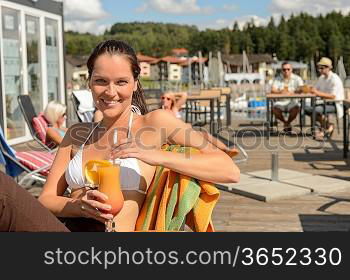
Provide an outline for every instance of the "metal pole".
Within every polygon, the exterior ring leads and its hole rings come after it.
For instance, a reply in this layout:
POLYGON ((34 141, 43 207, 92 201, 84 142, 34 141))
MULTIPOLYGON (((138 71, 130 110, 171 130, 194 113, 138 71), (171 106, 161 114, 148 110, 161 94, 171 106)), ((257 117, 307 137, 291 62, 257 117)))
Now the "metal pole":
POLYGON ((188 91, 191 95, 192 91, 192 76, 191 69, 192 61, 191 56, 188 61, 188 91))
POLYGON ((274 181, 278 181, 278 171, 279 167, 278 160, 278 151, 274 151, 276 152, 272 152, 271 159, 271 180, 274 181))
POLYGON ((202 55, 201 51, 198 52, 199 58, 199 77, 200 85, 200 89, 204 88, 203 87, 202 81, 203 81, 202 62, 202 55))
POLYGON ((212 61, 212 52, 209 52, 208 70, 208 82, 210 85, 211 87, 213 83, 213 76, 212 61))

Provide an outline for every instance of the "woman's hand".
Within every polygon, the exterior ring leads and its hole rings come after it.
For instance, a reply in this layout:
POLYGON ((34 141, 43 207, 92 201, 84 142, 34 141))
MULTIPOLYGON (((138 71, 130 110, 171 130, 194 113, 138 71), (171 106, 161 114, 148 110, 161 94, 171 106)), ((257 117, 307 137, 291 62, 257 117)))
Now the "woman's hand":
POLYGON ((109 220, 113 219, 113 215, 112 214, 108 214, 108 212, 111 208, 111 206, 107 204, 105 204, 108 198, 105 194, 102 193, 97 190, 87 190, 82 196, 80 202, 80 208, 82 216, 83 217, 88 218, 92 218, 101 222, 104 223, 109 220))
POLYGON ((135 138, 128 139, 124 139, 118 144, 112 147, 111 155, 111 159, 122 158, 120 159, 127 158, 135 158, 140 160, 150 165, 155 166, 160 164, 162 156, 164 156, 161 150, 158 149, 154 146, 148 146, 144 144, 139 141, 135 140, 135 138))

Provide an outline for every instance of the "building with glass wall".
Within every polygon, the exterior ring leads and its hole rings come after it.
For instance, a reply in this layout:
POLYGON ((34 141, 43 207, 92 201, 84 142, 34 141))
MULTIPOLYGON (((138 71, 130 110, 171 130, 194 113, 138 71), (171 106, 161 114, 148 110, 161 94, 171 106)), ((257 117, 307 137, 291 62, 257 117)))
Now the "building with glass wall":
POLYGON ((65 104, 64 58, 63 35, 63 3, 50 0, 16 0, 6 1, 0 0, 0 105, 2 109, 0 116, 0 123, 10 144, 15 144, 28 141, 31 137, 19 107, 17 100, 18 95, 29 95, 37 112, 41 112, 49 101, 55 100, 65 104))

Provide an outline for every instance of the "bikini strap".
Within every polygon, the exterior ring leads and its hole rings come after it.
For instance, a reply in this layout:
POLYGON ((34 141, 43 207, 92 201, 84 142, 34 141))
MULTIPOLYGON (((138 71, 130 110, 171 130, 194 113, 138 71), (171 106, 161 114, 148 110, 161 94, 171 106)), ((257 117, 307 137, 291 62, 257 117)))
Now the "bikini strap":
POLYGON ((98 122, 96 126, 93 127, 93 128, 84 142, 81 146, 82 149, 84 146, 90 138, 92 135, 95 129, 99 126, 101 122, 98 122))
POLYGON ((131 129, 133 118, 133 112, 132 110, 129 118, 128 129, 127 138, 130 139, 131 137, 131 129))

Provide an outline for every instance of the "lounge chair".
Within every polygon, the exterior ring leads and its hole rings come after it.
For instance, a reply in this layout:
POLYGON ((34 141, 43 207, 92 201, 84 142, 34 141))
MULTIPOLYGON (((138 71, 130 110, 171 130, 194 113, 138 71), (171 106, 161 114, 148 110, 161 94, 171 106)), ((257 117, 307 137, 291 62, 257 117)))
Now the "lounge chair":
POLYGON ((91 92, 88 90, 76 90, 72 92, 72 98, 74 109, 80 122, 92 122, 94 114, 95 108, 91 92))
POLYGON ((30 179, 30 183, 34 180, 35 181, 45 182, 50 168, 54 159, 54 155, 48 152, 34 151, 16 152, 7 142, 4 136, 2 129, 0 127, 0 164, 5 164, 6 174, 17 179, 18 183, 25 186, 29 185, 29 183, 25 184, 23 183, 30 179), (23 172, 27 173, 18 181, 18 176, 22 174, 23 172))
POLYGON ((35 110, 29 95, 19 95, 18 100, 19 106, 33 138, 40 146, 44 148, 48 151, 53 152, 55 147, 51 145, 46 142, 46 133, 49 122, 47 121, 42 113, 36 114, 35 110))

